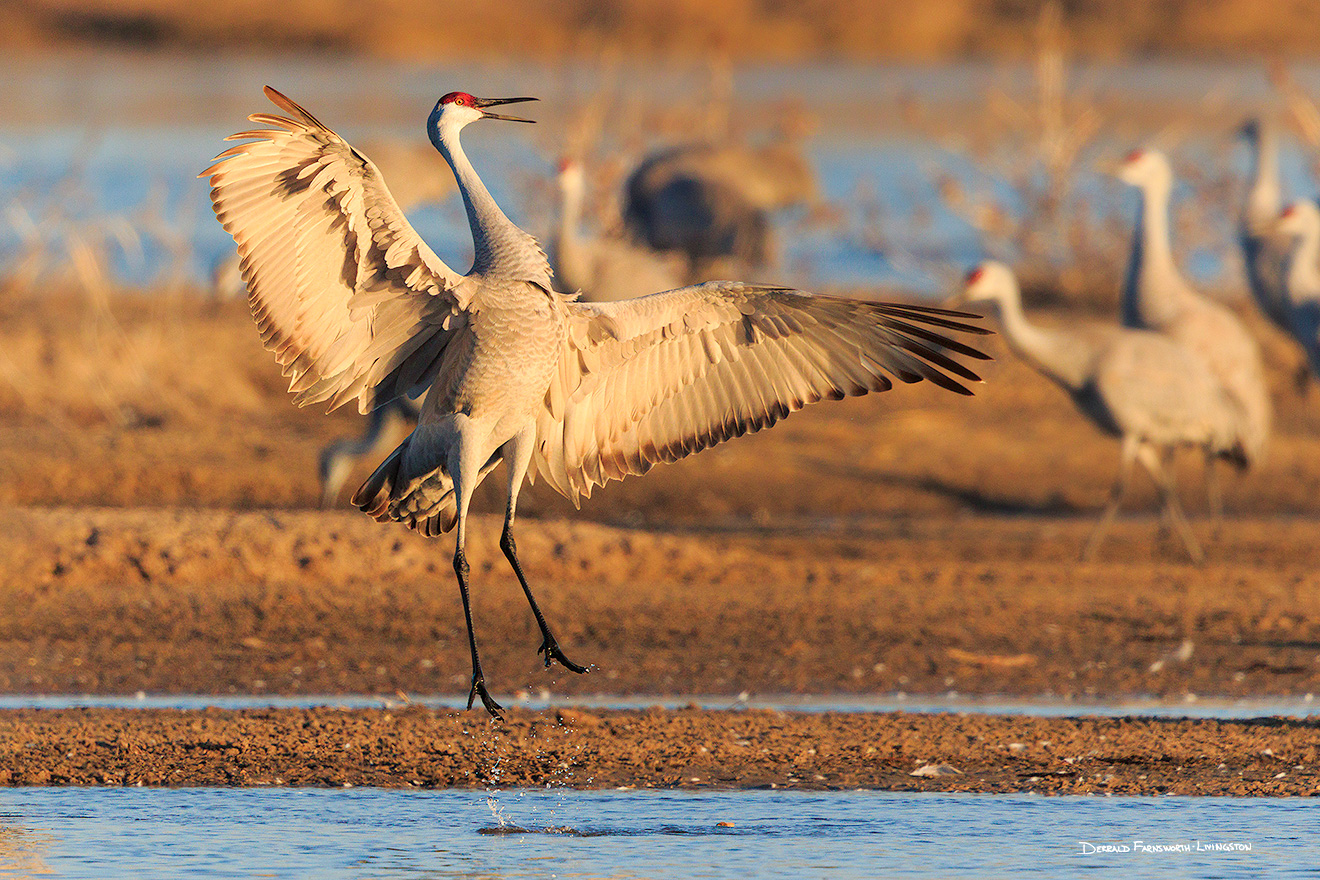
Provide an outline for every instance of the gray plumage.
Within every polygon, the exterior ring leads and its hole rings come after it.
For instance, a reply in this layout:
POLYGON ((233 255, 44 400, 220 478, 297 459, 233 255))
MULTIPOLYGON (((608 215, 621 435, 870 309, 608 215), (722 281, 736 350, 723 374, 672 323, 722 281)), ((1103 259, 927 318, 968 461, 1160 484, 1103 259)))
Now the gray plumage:
POLYGON ((1127 326, 1154 330, 1166 334, 1202 358, 1238 408, 1239 414, 1236 431, 1245 461, 1251 465, 1263 460, 1271 428, 1272 412, 1259 346, 1231 310, 1198 294, 1185 282, 1173 259, 1169 229, 1169 201, 1173 183, 1172 171, 1165 156, 1156 150, 1138 150, 1127 157, 1117 173, 1121 180, 1139 189, 1142 196, 1124 294, 1124 322, 1127 326))
POLYGON ((465 612, 473 670, 469 707, 477 697, 498 717, 482 673, 470 611, 464 527, 474 488, 502 461, 509 473, 502 548, 516 574, 542 633, 545 659, 585 673, 560 650, 528 587, 511 537, 517 497, 524 478, 541 478, 574 502, 597 486, 763 427, 816 400, 858 395, 924 379, 963 394, 977 375, 948 355, 985 356, 945 334, 984 332, 945 310, 821 297, 793 290, 719 282, 614 303, 583 303, 552 291, 548 263, 538 244, 504 215, 474 170, 459 141, 461 128, 482 118, 509 119, 486 108, 530 99, 479 99, 458 91, 440 99, 427 122, 428 135, 454 172, 470 220, 475 256, 472 270, 461 276, 442 262, 407 223, 371 162, 291 100, 268 88, 266 94, 289 115, 255 114, 251 119, 268 127, 232 136, 248 141, 225 152, 208 170, 216 215, 237 241, 253 312, 264 340, 289 376, 296 403, 339 405, 357 397, 362 409, 427 389, 418 426, 357 492, 353 502, 378 519, 400 521, 431 536, 456 527, 454 566, 465 612))
POLYGON ((581 228, 585 189, 585 176, 581 164, 567 160, 561 164, 557 178, 561 196, 560 216, 551 237, 549 256, 554 275, 561 291, 580 292, 582 301, 595 302, 616 301, 680 287, 686 283, 681 262, 672 256, 633 244, 621 238, 587 235, 581 228))
POLYGON ((1022 309, 1019 288, 1013 273, 1003 264, 987 261, 968 276, 963 301, 993 303, 998 313, 1004 338, 1016 354, 1065 390, 1076 405, 1100 430, 1122 440, 1120 470, 1105 511, 1087 542, 1083 555, 1087 558, 1095 554, 1124 497, 1132 464, 1139 460, 1155 480, 1170 516, 1194 561, 1202 558, 1201 549, 1183 515, 1168 467, 1169 456, 1179 447, 1197 447, 1210 456, 1241 458, 1240 442, 1236 434, 1237 409, 1200 357, 1165 335, 1156 332, 1092 323, 1050 329, 1029 323, 1022 309))
POLYGON ((694 144, 663 149, 646 158, 630 176, 625 185, 624 221, 633 235, 653 249, 680 251, 687 255, 696 273, 704 262, 723 257, 733 257, 750 267, 763 266, 771 257, 773 245, 769 213, 780 208, 812 201, 816 198, 815 178, 798 145, 777 140, 763 146, 694 144))

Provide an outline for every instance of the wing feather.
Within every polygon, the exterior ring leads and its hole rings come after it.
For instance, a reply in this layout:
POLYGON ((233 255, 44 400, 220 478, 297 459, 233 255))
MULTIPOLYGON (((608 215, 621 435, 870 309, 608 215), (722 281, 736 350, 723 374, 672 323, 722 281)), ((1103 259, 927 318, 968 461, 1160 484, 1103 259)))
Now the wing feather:
POLYGON ((726 440, 765 428, 810 403, 890 389, 893 376, 907 383, 926 380, 958 393, 971 393, 962 382, 980 379, 954 356, 987 359, 979 350, 946 334, 981 334, 989 332, 966 321, 977 316, 929 307, 864 302, 730 282, 713 282, 630 300, 607 303, 568 302, 569 318, 557 371, 538 422, 538 443, 531 471, 575 502, 609 480, 644 473, 657 462, 672 462, 726 440))
POLYGON ((246 141, 224 150, 200 176, 210 178, 212 202, 218 219, 236 241, 251 308, 264 345, 276 355, 298 405, 328 402, 331 409, 357 397, 362 412, 396 397, 421 391, 420 383, 431 377, 448 342, 466 327, 464 278, 445 265, 417 235, 387 188, 374 164, 296 103, 267 86, 266 96, 288 116, 260 112, 248 117, 263 128, 242 131, 226 139, 246 141))

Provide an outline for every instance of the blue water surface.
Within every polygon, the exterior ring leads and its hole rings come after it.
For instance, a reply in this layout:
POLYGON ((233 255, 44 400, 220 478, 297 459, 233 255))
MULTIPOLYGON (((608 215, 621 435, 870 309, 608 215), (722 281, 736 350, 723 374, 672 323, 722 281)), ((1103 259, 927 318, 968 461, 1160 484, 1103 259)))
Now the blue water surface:
POLYGON ((1315 869, 1315 809, 1304 800, 1215 798, 1111 798, 834 792, 826 793, 747 791, 694 792, 523 790, 504 791, 129 789, 0 790, 0 875, 87 878, 261 877, 374 878, 529 877, 630 878, 764 877, 798 878, 1091 876, 1158 877, 1254 877, 1310 874, 1315 869))
MULTIPOLYGON (((613 80, 590 66, 428 65, 329 57, 213 58, 106 54, 15 63, 0 86, 0 274, 11 270, 42 240, 57 263, 68 258, 74 236, 95 241, 115 281, 149 287, 180 279, 205 283, 213 267, 232 253, 232 242, 211 215, 206 188, 196 177, 250 112, 270 110, 260 93, 262 83, 278 84, 352 141, 384 136, 424 145, 424 114, 437 95, 458 83, 485 94, 538 92, 545 100, 535 111, 545 126, 475 127, 465 136, 478 169, 509 216, 535 234, 546 235, 554 209, 548 185, 572 115, 611 81, 619 94, 654 104, 690 95, 695 114, 705 87, 702 70, 650 66, 622 69, 613 80)), ((968 266, 988 255, 1013 260, 1004 243, 987 239, 939 193, 941 182, 955 182, 979 203, 998 205, 1015 224, 1031 224, 1030 207, 1021 202, 1022 156, 1032 153, 1029 132, 1007 137, 986 156, 959 144, 959 137, 924 135, 893 118, 908 101, 951 119, 992 90, 1030 94, 1030 67, 967 64, 942 67, 810 64, 741 66, 732 72, 735 108, 797 102, 822 121, 807 145, 834 219, 827 224, 791 212, 775 217, 782 252, 765 280, 808 287, 896 288, 931 296, 944 296, 968 266)), ((1074 71, 1072 87, 1106 102, 1198 102, 1212 86, 1244 114, 1265 105, 1269 88, 1259 64, 1094 65, 1074 71)), ((1163 144, 1159 132, 1134 133, 1119 115, 1080 158, 1065 213, 1128 223, 1136 196, 1098 169, 1147 137, 1163 144)), ((1174 192, 1210 230, 1202 244, 1180 248, 1187 271, 1197 281, 1237 279, 1234 202, 1206 211, 1191 183, 1174 192)), ((1168 143, 1178 168, 1199 170, 1211 192, 1217 178, 1243 179, 1248 157, 1224 131, 1201 131, 1168 143)), ((463 272, 470 261, 471 241, 457 195, 410 215, 418 230, 444 260, 463 272)), ((1282 172, 1290 198, 1315 194, 1308 153, 1290 138, 1284 145, 1282 172)), ((1305 86, 1320 80, 1320 68, 1300 66, 1295 73, 1305 86)), ((630 149, 649 149, 680 136, 672 132, 630 149)))

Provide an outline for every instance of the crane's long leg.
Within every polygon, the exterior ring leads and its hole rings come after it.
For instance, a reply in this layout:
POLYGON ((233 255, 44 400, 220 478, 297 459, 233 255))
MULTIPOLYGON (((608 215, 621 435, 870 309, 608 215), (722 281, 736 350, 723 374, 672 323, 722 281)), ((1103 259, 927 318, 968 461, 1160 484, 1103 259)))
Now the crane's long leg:
POLYGON ((516 553, 516 547, 512 533, 517 497, 530 462, 535 440, 535 428, 528 428, 505 445, 504 456, 509 476, 507 505, 500 547, 509 561, 527 599, 542 635, 543 640, 537 652, 545 654, 545 665, 548 669, 553 661, 557 661, 569 670, 579 674, 587 672, 586 668, 571 661, 561 650, 546 621, 531 591, 516 553))
POLYGON ((1082 553, 1081 557, 1085 562, 1093 559, 1109 529, 1125 497, 1132 466, 1136 459, 1139 442, 1136 437, 1124 437, 1122 444, 1119 472, 1111 488, 1109 500, 1101 517, 1089 536, 1082 553))
POLYGON ((1205 478, 1208 504, 1210 512, 1213 529, 1216 534, 1221 530, 1223 522, 1223 493, 1217 457, 1207 448, 1205 463, 1205 478))
POLYGON ((1176 487, 1167 466, 1167 455, 1162 455, 1152 446, 1144 444, 1139 448, 1138 456, 1154 480, 1163 497, 1165 506, 1174 529, 1179 533, 1193 562, 1200 564, 1204 559, 1204 554, 1187 520, 1177 497, 1176 487))
POLYGON ((470 568, 465 555, 465 529, 468 510, 482 462, 477 459, 475 444, 463 438, 460 427, 457 440, 450 454, 450 473, 453 483, 457 509, 456 546, 453 563, 460 591, 470 645, 472 664, 472 681, 467 706, 469 710, 478 696, 488 713, 497 720, 502 720, 501 707, 489 694, 485 683, 474 631, 470 603, 468 579, 470 568))

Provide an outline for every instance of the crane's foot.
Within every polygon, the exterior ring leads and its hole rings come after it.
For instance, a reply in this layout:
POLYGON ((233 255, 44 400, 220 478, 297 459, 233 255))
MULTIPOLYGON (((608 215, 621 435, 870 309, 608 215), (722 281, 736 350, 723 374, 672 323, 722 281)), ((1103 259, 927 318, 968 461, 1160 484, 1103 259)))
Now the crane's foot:
POLYGON ((575 663, 568 658, 559 647, 556 641, 547 634, 537 653, 545 655, 545 667, 549 669, 553 661, 557 661, 568 670, 578 674, 583 674, 587 672, 587 668, 575 663))
POLYGON ((482 704, 491 717, 497 721, 503 721, 502 707, 491 697, 486 687, 483 676, 479 673, 474 673, 468 701, 467 708, 471 709, 477 697, 480 697, 482 704))

